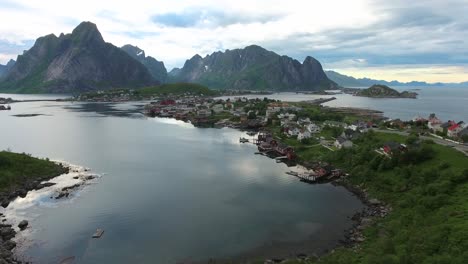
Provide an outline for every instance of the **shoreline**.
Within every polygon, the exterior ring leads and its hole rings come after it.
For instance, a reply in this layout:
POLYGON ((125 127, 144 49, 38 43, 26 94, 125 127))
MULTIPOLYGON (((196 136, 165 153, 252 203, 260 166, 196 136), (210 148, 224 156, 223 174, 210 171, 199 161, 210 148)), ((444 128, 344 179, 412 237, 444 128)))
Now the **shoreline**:
MULTIPOLYGON (((391 206, 382 202, 375 198, 370 197, 366 190, 358 186, 353 184, 347 179, 350 175, 343 174, 341 177, 321 180, 312 183, 303 181, 304 184, 331 184, 335 186, 339 186, 344 188, 354 196, 356 196, 365 207, 361 210, 357 211, 353 215, 348 217, 352 222, 351 227, 342 231, 344 238, 333 242, 329 240, 329 246, 317 249, 318 253, 314 253, 312 257, 304 253, 291 253, 287 255, 294 255, 299 260, 306 260, 311 257, 315 258, 319 258, 341 247, 350 248, 358 248, 360 244, 365 241, 363 234, 364 229, 375 223, 379 219, 386 217, 392 210, 391 206)), ((247 260, 244 256, 258 249, 253 250, 242 253, 231 258, 209 259, 193 263, 222 263, 229 263, 236 259, 244 261, 240 263, 252 261, 255 257, 254 253, 247 260)), ((285 261, 292 260, 295 258, 268 258, 264 259, 265 263, 275 263, 279 261, 285 261)), ((218 129, 226 127, 242 132, 254 131, 259 133, 259 129, 245 129, 237 127, 224 126, 222 127, 212 127, 218 129)), ((295 160, 293 164, 309 168, 311 162, 307 161, 299 162, 295 160)), ((191 123, 197 128, 207 128, 193 123, 191 123)), ((274 161, 274 158, 267 155, 262 155, 265 156, 274 161)), ((150 117, 153 118, 166 118, 164 117, 150 117)), ((289 164, 283 160, 282 163, 289 164)), ((355 107, 351 110, 357 110, 355 107)), ((285 245, 290 243, 284 242, 285 245)), ((179 119, 169 117, 176 120, 179 119)), ((191 122, 183 121, 189 123, 191 122)))
POLYGON ((21 245, 21 242, 16 242, 15 239, 22 231, 30 227, 28 220, 23 220, 18 224, 10 222, 7 210, 9 205, 19 198, 25 198, 31 191, 38 191, 47 188, 60 187, 55 190, 50 190, 53 195, 49 198, 56 201, 60 199, 68 198, 70 194, 89 181, 98 177, 96 174, 89 173, 89 169, 83 167, 60 161, 51 161, 62 167, 61 173, 57 175, 49 175, 36 178, 27 179, 20 183, 9 187, 4 190, 0 191, 0 200, 3 211, 0 215, 1 219, 0 228, 0 236, 2 243, 0 243, 0 263, 31 263, 24 260, 24 256, 19 256, 14 250, 21 245), (66 179, 56 182, 52 180, 63 177, 69 176, 78 183, 72 184, 62 184, 66 179))

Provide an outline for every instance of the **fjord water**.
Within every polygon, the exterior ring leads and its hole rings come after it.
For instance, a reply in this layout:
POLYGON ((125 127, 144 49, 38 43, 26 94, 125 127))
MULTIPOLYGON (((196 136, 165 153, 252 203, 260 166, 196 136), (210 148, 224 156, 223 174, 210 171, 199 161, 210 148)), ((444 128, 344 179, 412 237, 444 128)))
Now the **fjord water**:
POLYGON ((93 172, 103 175, 93 184, 85 187, 70 199, 59 201, 44 199, 38 201, 27 197, 16 202, 29 205, 10 210, 9 215, 30 221, 30 228, 19 234, 17 254, 37 263, 56 263, 73 255, 78 263, 171 263, 243 256, 257 256, 304 252, 311 253, 343 238, 343 230, 351 225, 349 218, 354 212, 362 208, 361 202, 342 187, 336 187, 330 184, 308 185, 284 173, 290 169, 263 156, 254 155, 255 146, 238 143, 238 138, 246 135, 233 129, 199 129, 187 124, 169 119, 148 119, 133 111, 136 107, 131 103, 111 105, 50 102, 14 103, 11 111, 0 111, 0 148, 64 161, 91 168, 93 172), (98 227, 106 231, 99 240, 90 237, 98 227), (14 114, 44 114, 36 117, 15 117, 14 114))

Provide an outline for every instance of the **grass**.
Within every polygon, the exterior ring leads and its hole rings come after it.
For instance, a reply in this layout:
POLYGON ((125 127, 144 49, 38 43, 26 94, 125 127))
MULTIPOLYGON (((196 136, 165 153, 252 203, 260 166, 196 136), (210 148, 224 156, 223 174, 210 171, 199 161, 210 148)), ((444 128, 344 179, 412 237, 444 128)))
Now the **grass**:
POLYGON ((40 159, 32 157, 27 154, 21 154, 4 151, 0 151, 0 191, 20 183, 21 183, 26 179, 31 179, 49 176, 57 176, 66 172, 66 168, 59 165, 46 159, 40 159))
MULTIPOLYGON (((385 218, 376 220, 375 224, 364 230, 366 241, 360 245, 358 249, 340 248, 333 253, 305 263, 445 263, 468 263, 468 203, 468 158, 455 150, 428 142, 411 146, 407 154, 396 155, 391 160, 372 151, 388 141, 406 142, 407 137, 383 133, 370 133, 357 142, 358 146, 352 149, 323 153, 319 150, 309 149, 297 152, 302 160, 323 159, 343 168, 352 174, 348 181, 367 190, 369 194, 391 205, 394 210, 385 218)), ((300 262, 292 260, 287 263, 295 264, 300 262)))

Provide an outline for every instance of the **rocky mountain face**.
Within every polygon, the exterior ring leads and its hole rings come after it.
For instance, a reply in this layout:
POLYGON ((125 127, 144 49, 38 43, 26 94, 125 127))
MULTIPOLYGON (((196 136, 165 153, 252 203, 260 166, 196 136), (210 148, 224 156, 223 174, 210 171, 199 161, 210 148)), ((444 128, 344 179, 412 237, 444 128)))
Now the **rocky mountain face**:
POLYGON ((32 93, 79 93, 85 91, 123 87, 141 87, 157 83, 145 66, 140 63, 125 52, 109 43, 105 42, 95 24, 88 22, 83 22, 75 28, 71 34, 62 34, 58 37, 52 34, 37 39, 33 47, 22 55, 19 55, 17 61, 0 82, 0 91, 32 93))
POLYGON ((167 71, 165 67, 163 62, 159 61, 154 58, 150 56, 146 56, 144 51, 139 48, 135 46, 129 45, 124 45, 121 49, 144 65, 146 67, 153 77, 153 78, 161 83, 165 82, 167 78, 167 71))
POLYGON ((186 61, 182 69, 176 69, 170 72, 169 75, 171 81, 193 82, 202 84, 211 88, 220 89, 261 90, 292 91, 306 91, 328 89, 336 88, 336 84, 328 79, 324 72, 320 63, 315 59, 311 57, 307 57, 303 63, 286 56, 282 56, 258 46, 252 45, 243 49, 227 50, 224 52, 216 52, 203 58, 197 55, 186 61))
POLYGON ((0 63, 0 78, 1 78, 5 75, 6 75, 9 70, 13 67, 16 62, 14 60, 10 60, 6 65, 1 65, 0 63))

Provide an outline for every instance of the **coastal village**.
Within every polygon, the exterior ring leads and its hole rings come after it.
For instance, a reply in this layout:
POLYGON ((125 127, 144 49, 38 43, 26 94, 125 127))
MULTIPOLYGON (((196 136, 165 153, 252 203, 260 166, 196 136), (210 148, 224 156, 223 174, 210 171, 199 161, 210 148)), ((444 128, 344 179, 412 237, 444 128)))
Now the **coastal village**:
MULTIPOLYGON (((221 99, 201 97, 181 97, 183 98, 164 99, 146 104, 143 111, 149 117, 172 118, 188 122, 198 127, 235 128, 247 131, 248 137, 239 138, 239 143, 252 143, 258 146, 258 150, 256 154, 268 156, 279 162, 284 162, 292 166, 300 163, 304 168, 300 171, 290 171, 288 174, 298 177, 302 181, 313 183, 334 180, 346 175, 342 171, 324 162, 299 162, 294 148, 309 145, 321 146, 324 151, 336 151, 342 149, 353 148, 355 140, 371 130, 391 130, 405 131, 422 135, 430 135, 459 143, 467 139, 468 125, 463 122, 448 121, 444 123, 433 114, 426 119, 418 117, 406 122, 399 120, 387 120, 382 117, 368 116, 357 116, 345 122, 331 113, 328 120, 326 114, 318 114, 315 119, 309 113, 311 109, 321 113, 328 113, 326 108, 313 102, 289 103, 268 99, 250 99, 243 97, 235 97, 231 99, 221 99)), ((377 148, 376 152, 388 158, 392 158, 395 153, 405 152, 411 147, 401 142, 390 141, 377 148)))

